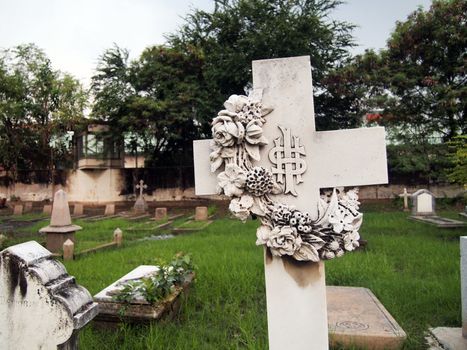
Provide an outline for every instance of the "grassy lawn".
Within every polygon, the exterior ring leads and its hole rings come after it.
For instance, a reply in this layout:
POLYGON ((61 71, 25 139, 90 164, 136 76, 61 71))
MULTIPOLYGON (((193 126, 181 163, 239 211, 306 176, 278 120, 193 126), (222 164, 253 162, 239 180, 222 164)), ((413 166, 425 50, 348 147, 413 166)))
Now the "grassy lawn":
MULTIPOLYGON (((191 254, 197 267, 197 281, 176 321, 167 321, 145 327, 123 327, 117 331, 97 331, 88 326, 81 334, 80 341, 83 349, 249 349, 267 349, 267 329, 262 252, 262 248, 255 246, 255 229, 257 222, 249 221, 245 224, 229 219, 219 219, 199 233, 179 236, 175 239, 160 241, 131 242, 126 234, 124 247, 118 250, 109 250, 66 263, 67 270, 94 295, 99 291, 140 264, 154 264, 158 258, 170 259, 175 253, 182 251, 191 254)), ((467 233, 465 229, 447 230, 408 220, 406 213, 398 212, 385 208, 368 206, 361 234, 368 242, 366 249, 326 263, 327 285, 360 286, 370 288, 408 334, 405 349, 425 349, 424 334, 430 326, 460 326, 459 236, 467 233)), ((117 226, 124 228, 133 225, 120 218, 99 223, 95 230, 90 228, 79 234, 100 237, 109 242, 113 229, 117 226)), ((443 211, 439 214, 457 218, 457 211, 443 211)))

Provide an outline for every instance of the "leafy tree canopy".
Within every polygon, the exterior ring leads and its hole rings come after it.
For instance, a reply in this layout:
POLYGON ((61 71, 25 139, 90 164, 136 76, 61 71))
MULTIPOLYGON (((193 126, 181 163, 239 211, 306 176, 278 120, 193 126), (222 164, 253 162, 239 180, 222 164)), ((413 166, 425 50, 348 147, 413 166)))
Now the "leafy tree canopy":
POLYGON ((313 75, 315 91, 315 108, 318 127, 322 129, 356 126, 359 121, 354 111, 359 105, 353 105, 355 94, 343 100, 334 87, 330 87, 325 79, 329 71, 349 58, 348 48, 352 46, 351 32, 354 27, 348 23, 330 20, 329 14, 342 2, 338 0, 223 0, 216 0, 214 12, 196 10, 187 16, 185 23, 178 32, 168 37, 170 44, 182 50, 187 50, 193 47, 200 49, 205 58, 204 76, 209 83, 209 100, 206 104, 212 106, 210 114, 214 115, 227 97, 231 94, 238 94, 251 87, 251 60, 306 55, 310 55, 313 68, 313 75))

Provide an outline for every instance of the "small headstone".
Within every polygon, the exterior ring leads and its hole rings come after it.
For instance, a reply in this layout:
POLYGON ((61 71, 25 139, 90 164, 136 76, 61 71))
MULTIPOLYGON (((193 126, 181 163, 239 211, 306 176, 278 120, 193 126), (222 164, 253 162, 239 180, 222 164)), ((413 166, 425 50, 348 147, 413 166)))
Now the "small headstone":
POLYGON ((119 228, 115 229, 115 230, 113 234, 113 239, 117 246, 121 246, 123 239, 123 233, 121 229, 119 228))
POLYGON ((110 216, 115 215, 115 204, 107 204, 105 208, 105 210, 104 215, 106 216, 110 216))
POLYGON ((69 239, 68 239, 64 242, 63 247, 63 259, 66 260, 73 260, 74 254, 74 242, 69 239))
POLYGON ((50 252, 35 241, 31 241, 10 247, 0 252, 0 316, 0 348, 5 349, 58 349, 78 349, 78 331, 93 319, 98 314, 98 305, 94 303, 90 294, 85 288, 76 284, 74 277, 68 275, 63 265, 52 257, 50 252))
POLYGON ((166 218, 167 218, 167 208, 164 207, 164 208, 159 207, 155 209, 155 220, 162 220, 166 218))
POLYGON ((23 205, 21 204, 16 204, 14 207, 13 215, 22 215, 23 213, 23 205))
POLYGON ((59 253, 63 247, 64 242, 69 239, 75 243, 74 233, 77 231, 83 229, 79 226, 72 224, 66 193, 62 190, 60 190, 55 193, 50 225, 41 229, 39 232, 46 233, 46 248, 54 253, 59 253))
POLYGON ((203 206, 204 207, 196 207, 195 212, 195 221, 207 221, 208 219, 208 208, 203 206))
POLYGON ((26 202, 24 205, 24 211, 26 212, 30 212, 32 211, 33 203, 31 202, 26 202))
POLYGON ((52 205, 48 204, 46 204, 45 206, 44 204, 43 210, 43 214, 51 214, 52 210, 52 205))
POLYGON ((329 286, 326 288, 327 296, 328 320, 331 345, 337 348, 343 347, 347 349, 355 347, 363 349, 383 350, 400 349, 406 338, 406 334, 394 319, 369 289, 356 287, 339 287, 329 286))
POLYGON ((436 215, 435 210, 435 196, 429 191, 425 189, 421 189, 412 194, 413 207, 412 210, 412 215, 417 216, 432 216, 436 215))
POLYGON ((139 195, 135 203, 134 208, 135 213, 144 213, 148 210, 148 206, 144 198, 143 192, 147 187, 147 185, 145 185, 143 180, 140 180, 138 185, 136 185, 136 188, 139 189, 139 195))
POLYGON ((84 211, 84 209, 83 204, 79 203, 75 203, 74 206, 73 211, 73 215, 75 216, 79 216, 83 215, 84 211))

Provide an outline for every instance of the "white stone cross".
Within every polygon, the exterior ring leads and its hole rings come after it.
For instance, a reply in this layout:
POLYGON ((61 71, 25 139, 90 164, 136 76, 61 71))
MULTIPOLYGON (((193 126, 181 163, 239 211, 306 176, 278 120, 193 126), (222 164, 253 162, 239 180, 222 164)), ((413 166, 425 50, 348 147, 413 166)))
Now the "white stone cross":
POLYGON ((408 211, 409 210, 408 205, 408 198, 411 197, 411 194, 408 193, 406 188, 404 188, 404 190, 402 194, 399 194, 399 197, 403 197, 404 199, 404 211, 408 211))
POLYGON ((147 187, 146 183, 145 185, 143 180, 141 180, 140 179, 139 184, 136 185, 136 188, 140 190, 139 196, 142 197, 143 195, 143 190, 148 188, 147 187))
MULTIPOLYGON (((283 182, 284 193, 275 197, 280 202, 309 213, 316 219, 320 192, 320 188, 377 184, 387 183, 387 167, 384 128, 379 127, 317 132, 315 128, 310 57, 305 56, 291 58, 253 61, 253 91, 262 91, 262 106, 273 108, 273 112, 266 116, 266 122, 263 127, 263 135, 271 142, 260 150, 261 161, 255 164, 272 170, 278 182, 283 182), (304 159, 306 164, 300 162, 304 159)), ((268 319, 269 349, 318 349, 328 349, 328 336, 324 264, 308 262, 293 263, 289 260, 265 254, 265 272, 268 319)), ((210 195, 216 193, 218 175, 210 173, 209 148, 210 140, 194 141, 195 186, 197 195, 210 195)))

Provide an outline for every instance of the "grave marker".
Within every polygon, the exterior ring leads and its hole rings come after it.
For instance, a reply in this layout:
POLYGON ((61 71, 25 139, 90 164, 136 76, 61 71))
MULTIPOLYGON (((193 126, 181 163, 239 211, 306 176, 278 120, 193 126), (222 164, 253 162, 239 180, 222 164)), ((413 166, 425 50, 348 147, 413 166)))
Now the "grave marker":
POLYGON ((196 207, 195 212, 195 221, 207 221, 208 219, 208 208, 204 206, 200 207, 196 207))
POLYGON ((134 207, 134 211, 137 213, 144 213, 148 210, 148 206, 144 198, 143 191, 148 188, 147 187, 147 186, 142 179, 141 181, 140 179, 139 184, 136 185, 136 189, 139 189, 139 195, 135 203, 134 207))
POLYGON ((166 218, 167 218, 167 208, 163 207, 159 207, 155 209, 155 220, 162 220, 166 218))
POLYGON ((27 212, 31 212, 33 207, 33 203, 31 202, 26 202, 24 205, 24 211, 27 212))
POLYGON ((52 210, 52 205, 50 204, 46 204, 45 206, 44 204, 43 210, 43 214, 51 214, 52 210))
POLYGON ((77 285, 73 277, 68 275, 66 270, 61 263, 52 258, 51 253, 35 241, 31 241, 10 247, 0 252, 0 316, 0 348, 5 349, 67 349, 72 350, 78 348, 78 333, 80 329, 93 319, 97 315, 98 307, 87 290, 81 286, 77 285))
POLYGON ((15 204, 14 207, 13 215, 18 216, 18 215, 22 215, 23 213, 23 205, 21 204, 15 204))
POLYGON ((114 230, 113 236, 113 240, 116 244, 117 246, 121 246, 123 241, 123 233, 121 229, 119 228, 118 228, 114 230))
POLYGON ((106 216, 110 216, 115 215, 115 204, 111 203, 113 204, 108 204, 106 205, 104 215, 106 216))
POLYGON ((79 216, 83 215, 84 211, 84 209, 83 204, 79 203, 75 203, 74 205, 73 212, 73 216, 79 216))
POLYGON ((412 215, 417 216, 436 216, 435 209, 435 196, 429 191, 425 189, 420 189, 411 195, 413 203, 412 215))
MULTIPOLYGON (((253 61, 253 96, 262 96, 262 106, 272 108, 273 112, 267 115, 265 124, 248 125, 250 133, 224 125, 216 126, 220 142, 229 143, 236 135, 228 134, 230 129, 239 137, 250 137, 250 144, 246 150, 252 158, 261 159, 255 164, 271 170, 276 181, 282 185, 284 193, 274 197, 286 205, 294 206, 311 214, 313 218, 318 218, 319 188, 387 183, 387 171, 384 129, 380 127, 319 132, 315 129, 312 93, 311 68, 309 57, 253 61), (258 150, 256 145, 265 143, 261 136, 261 130, 266 140, 275 141, 258 150)), ((265 252, 265 271, 269 338, 269 349, 328 349, 328 338, 324 262, 297 261, 292 258, 273 256, 268 248, 265 252)), ((217 192, 218 182, 217 175, 210 172, 213 159, 218 159, 224 155, 210 149, 211 140, 194 141, 195 186, 197 195, 210 195, 217 192)), ((254 205, 254 198, 245 197, 245 202, 232 200, 237 211, 249 214, 248 207, 254 205)), ((232 192, 236 191, 234 178, 230 179, 225 174, 223 179, 232 192)), ((229 110, 219 115, 219 119, 228 120, 229 110)), ((240 151, 235 157, 249 157, 240 151)), ((251 191, 260 188, 263 184, 259 183, 251 191)), ((246 119, 252 115, 242 115, 246 119)))
POLYGON ((55 193, 50 225, 39 230, 39 233, 46 233, 46 245, 47 249, 54 253, 58 253, 62 250, 64 242, 69 239, 73 242, 75 242, 74 232, 83 229, 79 226, 72 224, 66 193, 62 190, 59 190, 55 193))
POLYGON ((411 195, 408 193, 406 188, 404 188, 404 190, 402 194, 399 194, 399 197, 402 197, 404 202, 404 208, 403 206, 404 211, 409 211, 408 203, 408 199, 411 195))

